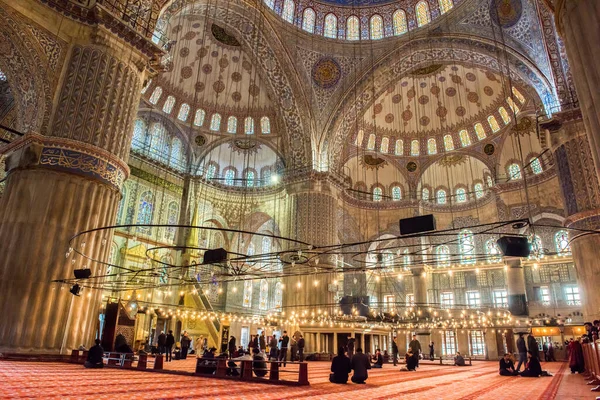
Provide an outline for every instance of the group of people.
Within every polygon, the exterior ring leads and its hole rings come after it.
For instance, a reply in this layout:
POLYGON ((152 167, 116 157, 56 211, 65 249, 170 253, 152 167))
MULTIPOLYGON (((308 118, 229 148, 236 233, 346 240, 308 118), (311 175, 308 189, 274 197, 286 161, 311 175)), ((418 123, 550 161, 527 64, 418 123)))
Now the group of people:
POLYGON ((165 354, 165 362, 172 362, 174 352, 177 355, 175 359, 186 359, 189 353, 193 342, 193 351, 197 357, 201 356, 208 350, 206 344, 206 339, 200 336, 194 342, 187 331, 183 331, 179 343, 176 343, 172 330, 169 330, 166 335, 162 330, 157 339, 157 348, 160 355, 165 354))
POLYGON ((290 352, 290 362, 298 361, 303 362, 304 358, 305 340, 302 334, 293 335, 292 337, 289 337, 286 330, 278 339, 276 334, 273 334, 268 341, 264 331, 259 334, 251 336, 247 350, 240 346, 236 346, 236 338, 233 336, 230 337, 227 348, 228 354, 231 359, 242 356, 245 354, 254 354, 255 351, 273 361, 281 361, 285 367, 289 350, 290 352))
MULTIPOLYGON (((515 361, 510 353, 505 353, 499 362, 499 374, 503 376, 516 376, 529 377, 552 376, 546 371, 542 370, 539 357, 539 348, 537 340, 531 332, 525 341, 524 333, 520 332, 516 343, 518 352, 518 363, 515 368, 515 361), (525 368, 521 372, 521 366, 525 368)), ((552 345, 543 344, 544 353, 546 362, 554 358, 552 345)))

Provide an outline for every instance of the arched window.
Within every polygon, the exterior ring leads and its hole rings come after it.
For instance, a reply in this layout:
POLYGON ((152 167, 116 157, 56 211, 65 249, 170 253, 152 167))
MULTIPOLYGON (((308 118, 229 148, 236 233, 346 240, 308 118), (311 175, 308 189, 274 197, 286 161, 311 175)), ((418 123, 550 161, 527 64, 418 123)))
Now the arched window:
MULTIPOLYGON (((145 191, 140 196, 138 213, 137 222, 138 225, 148 225, 152 224, 153 211, 154 205, 154 200, 153 195, 151 191, 145 191)), ((150 233, 151 227, 140 227, 139 231, 146 233, 150 233)))
POLYGON ((450 151, 454 150, 454 148, 453 139, 451 135, 445 135, 444 138, 444 146, 446 151, 450 151))
POLYGON ((392 187, 392 198, 394 201, 398 201, 401 200, 402 195, 401 194, 401 189, 399 186, 396 186, 392 187))
POLYGON ((237 130, 237 118, 234 116, 229 116, 227 122, 227 132, 230 133, 235 134, 237 130))
POLYGON ((357 16, 349 16, 346 22, 346 39, 349 40, 359 40, 360 38, 360 22, 357 16))
POLYGON ((334 14, 330 13, 325 17, 324 30, 324 36, 329 38, 333 38, 333 39, 337 38, 337 18, 334 14))
POLYGON ((507 102, 509 106, 513 112, 513 113, 517 114, 520 112, 520 108, 514 103, 513 99, 509 97, 508 99, 507 97, 507 102))
POLYGON ((389 143, 389 139, 386 137, 384 137, 381 142, 380 147, 380 152, 383 153, 387 153, 388 151, 389 143))
POLYGON ((283 19, 291 23, 293 23, 295 10, 295 5, 294 1, 290 0, 285 0, 283 4, 282 13, 281 15, 283 19))
POLYGON ((486 179, 488 187, 491 188, 493 185, 493 181, 491 176, 489 174, 486 179))
POLYGON ((470 145, 471 145, 471 140, 467 130, 461 130, 459 133, 459 135, 462 147, 466 147, 470 145))
POLYGON ((446 267, 450 266, 451 262, 450 261, 450 250, 448 246, 446 245, 441 245, 436 248, 436 255, 437 263, 438 267, 446 267))
POLYGON ((254 119, 251 117, 246 117, 244 125, 245 127, 245 132, 247 135, 251 135, 254 134, 254 119))
POLYGON ((439 204, 446 204, 447 198, 447 194, 445 190, 441 189, 439 189, 436 194, 437 202, 439 204))
POLYGON ((304 30, 310 33, 314 33, 315 23, 316 19, 316 15, 313 9, 311 8, 306 8, 303 13, 303 19, 302 26, 303 30, 304 30))
POLYGON ((208 167, 206 175, 206 179, 210 180, 214 178, 216 176, 217 168, 216 170, 216 165, 212 164, 211 163, 208 167))
POLYGON ((405 12, 401 9, 399 9, 394 12, 393 17, 393 21, 394 35, 397 36, 401 35, 407 32, 408 30, 406 16, 405 12))
POLYGON ((429 138, 428 141, 427 145, 428 153, 429 155, 433 155, 437 153, 437 144, 435 139, 433 138, 429 138))
POLYGON ((355 145, 357 146, 361 146, 363 141, 364 132, 361 128, 361 130, 359 130, 355 140, 355 145))
POLYGON ((259 309, 262 310, 267 310, 268 308, 268 291, 269 293, 268 281, 265 279, 261 279, 259 285, 259 309))
POLYGON ((488 117, 488 122, 491 128, 494 133, 499 131, 500 129, 500 127, 494 115, 488 117))
POLYGON ((250 308, 252 304, 252 297, 253 281, 251 280, 246 280, 244 281, 243 300, 243 307, 250 308))
POLYGON ((367 149, 370 150, 374 150, 375 146, 375 134, 370 134, 367 145, 367 149))
POLYGON ((382 253, 382 267, 381 271, 384 272, 393 272, 394 270, 394 256, 392 252, 388 250, 382 253))
POLYGON ((422 191, 422 200, 424 201, 428 201, 429 199, 429 189, 427 188, 423 188, 422 191))
POLYGON ((264 115, 261 119, 261 130, 262 134, 270 134, 271 132, 271 128, 270 121, 269 117, 265 116, 264 115))
POLYGON ((528 258, 534 258, 536 257, 543 258, 544 254, 544 250, 543 250, 541 238, 537 235, 536 235, 532 237, 531 236, 529 237, 530 249, 530 257, 528 258))
POLYGON ((184 103, 183 103, 180 108, 178 115, 178 119, 185 122, 187 119, 189 114, 190 108, 188 104, 184 103))
POLYGON ((254 243, 250 242, 247 249, 247 255, 250 256, 254 256, 256 254, 255 247, 254 243))
POLYGON ((134 124, 134 129, 132 141, 132 149, 137 150, 143 150, 146 145, 146 139, 147 129, 145 121, 141 119, 137 119, 134 124))
POLYGON ((167 137, 166 128, 160 123, 153 123, 149 131, 150 141, 150 155, 154 158, 161 161, 166 161, 166 158, 168 158, 170 152, 169 145, 167 141, 167 137))
POLYGON ((221 115, 217 113, 216 113, 212 115, 212 116, 210 128, 213 131, 219 131, 220 129, 221 119, 221 115))
POLYGON ((509 180, 518 180, 522 179, 521 169, 519 165, 515 163, 512 163, 508 168, 509 176, 509 180))
POLYGON ((444 14, 453 8, 453 0, 439 0, 439 5, 441 14, 444 14))
POLYGON ((411 143, 411 156, 419 156, 420 153, 419 142, 418 140, 413 140, 411 143))
POLYGON ((271 171, 270 167, 263 167, 263 168, 261 171, 262 174, 261 185, 265 186, 276 182, 271 182, 271 171))
POLYGON ((475 195, 478 199, 484 196, 484 194, 483 185, 480 183, 476 183, 474 186, 475 195))
POLYGON ((395 145, 395 155, 403 155, 403 142, 401 139, 397 139, 395 145))
POLYGON ((475 131, 478 139, 481 140, 485 139, 486 137, 485 129, 481 123, 476 123, 474 126, 475 131))
POLYGON ((475 246, 474 237, 472 232, 468 230, 464 230, 459 233, 459 247, 461 259, 461 264, 471 264, 475 263, 475 246))
POLYGON ((524 104, 525 102, 525 98, 517 88, 513 86, 512 88, 512 92, 513 94, 521 104, 524 104))
POLYGON ((181 140, 176 137, 172 139, 171 150, 171 154, 169 158, 169 165, 173 168, 180 170, 184 170, 185 166, 183 150, 183 146, 181 140))
POLYGON ((155 88, 149 100, 149 102, 153 104, 157 104, 162 94, 162 88, 158 86, 158 87, 155 88))
POLYGON ((504 107, 499 107, 498 111, 501 116, 503 121, 505 125, 510 123, 511 119, 508 113, 504 107))
MULTIPOLYGON (((148 89, 151 85, 152 81, 152 79, 151 79, 147 81, 146 85, 142 88, 141 93, 144 94, 145 94, 148 89)), ((0 73, 0 81, 5 81, 6 79, 7 78, 2 79, 3 74, 4 75, 1 70, 0 73)))
POLYGON ((467 198, 466 191, 464 188, 458 188, 456 191, 456 198, 458 203, 466 202, 467 198))
POLYGON ((373 201, 378 202, 382 201, 383 193, 382 189, 379 187, 375 187, 373 190, 373 201))
POLYGON ((228 169, 225 173, 225 183, 226 185, 233 186, 235 183, 235 171, 232 169, 228 169))
POLYGON ((380 15, 375 14, 371 17, 370 22, 370 36, 372 40, 376 40, 384 38, 383 19, 380 15))
POLYGON ((282 306, 283 290, 283 285, 281 282, 277 282, 275 286, 275 296, 274 303, 275 309, 280 310, 281 310, 282 306))
POLYGON ((204 122, 205 116, 205 111, 202 109, 197 109, 195 114, 194 123, 195 126, 202 126, 204 122))
POLYGON ((564 230, 556 232, 554 237, 556 249, 559 255, 567 255, 571 254, 571 250, 568 236, 568 232, 564 230))
POLYGON ((543 172, 543 169, 540 161, 539 158, 535 157, 537 158, 532 158, 530 161, 530 165, 532 170, 535 175, 539 174, 543 172))
POLYGON ((170 114, 175 104, 175 100, 174 96, 169 95, 166 100, 163 106, 163 112, 170 114))
POLYGON ((171 202, 168 207, 167 224, 172 225, 165 230, 165 240, 175 240, 175 228, 172 226, 178 224, 179 209, 179 205, 175 202, 171 202))
POLYGON ((419 27, 423 26, 429 23, 430 21, 430 15, 428 3, 424 1, 420 1, 416 6, 415 8, 416 12, 417 23, 419 27))
POLYGON ((489 240, 485 242, 485 251, 487 256, 487 260, 490 262, 494 263, 498 263, 502 261, 502 254, 496 242, 496 240, 492 239, 489 240))
POLYGON ((255 185, 255 175, 254 171, 247 171, 246 174, 245 178, 245 182, 247 187, 254 187, 255 185))

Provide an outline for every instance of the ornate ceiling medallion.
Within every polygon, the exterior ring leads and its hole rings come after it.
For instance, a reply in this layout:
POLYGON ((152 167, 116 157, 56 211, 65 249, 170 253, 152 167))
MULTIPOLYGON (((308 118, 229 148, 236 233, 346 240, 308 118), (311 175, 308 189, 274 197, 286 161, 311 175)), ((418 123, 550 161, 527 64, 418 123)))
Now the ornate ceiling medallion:
POLYGON ((197 135, 194 139, 195 142, 198 147, 203 146, 206 142, 206 138, 202 135, 197 135))
POLYGON ((528 117, 522 117, 514 127, 511 132, 512 135, 517 135, 524 136, 530 132, 532 128, 532 120, 528 117))
POLYGON ((230 148, 234 151, 241 153, 256 153, 261 147, 259 143, 254 140, 248 139, 234 139, 230 144, 230 148))
POLYGON ((484 146, 484 153, 489 156, 493 155, 495 151, 495 147, 493 144, 489 143, 484 146))
POLYGON ((458 165, 462 164, 466 162, 466 157, 462 155, 456 154, 448 154, 450 155, 446 155, 439 160, 437 162, 438 165, 442 167, 449 167, 458 165))
POLYGON ((417 170, 417 166, 416 162, 410 161, 412 162, 407 163, 406 167, 409 172, 415 172, 417 170))
POLYGON ((491 0, 490 7, 490 17, 495 23, 503 28, 509 28, 518 23, 522 15, 523 8, 521 0, 491 0))
POLYGON ((214 38, 218 41, 226 45, 236 47, 240 47, 241 45, 237 39, 233 36, 227 33, 225 29, 213 23, 211 27, 211 32, 214 38))
POLYGON ((313 66, 311 74, 313 81, 316 85, 324 89, 328 89, 337 85, 341 77, 341 68, 338 62, 333 57, 321 57, 313 66))

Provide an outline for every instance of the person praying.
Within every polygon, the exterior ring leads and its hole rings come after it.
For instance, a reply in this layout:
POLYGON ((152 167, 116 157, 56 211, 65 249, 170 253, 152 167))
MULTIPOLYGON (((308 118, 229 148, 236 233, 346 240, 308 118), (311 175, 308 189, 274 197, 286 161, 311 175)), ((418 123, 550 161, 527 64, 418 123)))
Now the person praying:
POLYGON ((499 364, 499 375, 504 376, 516 376, 520 374, 515 370, 514 362, 511 359, 509 353, 505 353, 503 357, 503 358, 500 359, 499 364))
POLYGON ((331 373, 329 379, 330 383, 342 384, 346 384, 348 380, 349 375, 352 370, 352 366, 351 361, 345 354, 345 347, 339 347, 337 356, 333 358, 331 366, 331 373))

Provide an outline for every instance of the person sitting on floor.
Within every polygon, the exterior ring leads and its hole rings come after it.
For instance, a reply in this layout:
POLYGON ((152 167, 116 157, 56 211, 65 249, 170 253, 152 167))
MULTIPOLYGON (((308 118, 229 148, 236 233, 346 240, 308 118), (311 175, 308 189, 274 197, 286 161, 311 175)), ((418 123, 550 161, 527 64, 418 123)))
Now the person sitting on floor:
POLYGON ((95 339, 95 345, 91 347, 88 353, 87 358, 84 364, 85 368, 103 368, 103 360, 104 350, 100 344, 101 343, 100 339, 95 339))
POLYGON ((499 364, 499 375, 506 376, 516 376, 519 374, 515 369, 514 363, 511 359, 509 353, 505 353, 503 357, 503 358, 500 359, 499 364))
POLYGON ((354 373, 351 379, 354 383, 360 384, 364 384, 368 377, 368 370, 371 369, 371 364, 368 356, 362 352, 362 348, 358 347, 356 351, 351 360, 351 366, 354 373))
POLYGON ((372 365, 372 368, 382 368, 383 364, 383 357, 380 351, 380 349, 376 349, 376 352, 374 358, 373 356, 373 360, 376 362, 372 365))
POLYGON ((331 383, 342 384, 346 384, 348 380, 349 374, 351 372, 352 368, 350 359, 345 355, 345 348, 341 346, 338 350, 338 355, 333 358, 331 366, 331 373, 329 379, 331 383))
POLYGON ((460 353, 461 352, 457 352, 455 357, 454 358, 454 365, 457 366, 465 366, 466 364, 464 358, 460 353))
POLYGON ((528 359, 525 370, 521 374, 522 377, 538 377, 542 374, 542 370, 541 365, 538 359, 534 357, 532 352, 528 351, 527 355, 528 359))
POLYGON ((267 369, 267 365, 263 356, 259 348, 253 348, 253 361, 252 366, 254 373, 257 377, 265 377, 268 371, 267 369))

